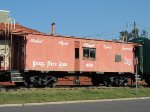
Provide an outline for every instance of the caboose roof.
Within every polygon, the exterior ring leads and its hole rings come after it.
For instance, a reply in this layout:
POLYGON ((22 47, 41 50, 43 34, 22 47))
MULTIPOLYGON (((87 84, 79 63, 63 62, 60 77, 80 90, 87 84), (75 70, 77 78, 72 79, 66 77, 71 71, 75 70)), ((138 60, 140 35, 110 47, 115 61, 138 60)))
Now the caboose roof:
MULTIPOLYGON (((9 32, 17 35, 21 34, 19 35, 31 34, 29 33, 36 34, 45 34, 41 32, 30 28, 24 26, 19 24, 15 24, 15 29, 11 30, 9 28, 12 26, 9 24, 0 23, 0 35, 4 33, 6 29, 8 31, 9 30, 9 32)), ((14 27, 13 24, 12 27, 14 27)))
MULTIPOLYGON (((83 40, 96 41, 104 41, 109 42, 122 43, 135 44, 139 46, 139 44, 131 42, 127 41, 129 42, 126 42, 118 40, 108 40, 95 38, 85 37, 72 36, 58 35, 54 34, 56 35, 47 34, 31 34, 32 35, 39 35, 40 38, 40 35, 42 36, 43 35, 43 36, 52 37, 61 38, 65 38, 78 39, 83 40)), ((29 35, 30 35, 30 34, 29 34, 29 35)))
MULTIPOLYGON (((79 39, 95 41, 103 41, 112 42, 121 43, 125 43, 127 42, 118 41, 110 40, 106 40, 94 38, 85 37, 87 38, 83 37, 70 36, 58 35, 57 34, 51 35, 32 29, 19 24, 15 24, 15 29, 11 30, 9 30, 11 34, 16 35, 26 35, 30 34, 34 35, 38 35, 41 36, 39 35, 48 36, 58 37, 59 39, 59 37, 66 38, 79 39)), ((0 23, 0 35, 4 35, 5 29, 8 29, 4 27, 6 27, 10 26, 9 27, 11 26, 7 24, 5 25, 4 23, 0 23)), ((131 43, 134 44, 132 42, 128 42, 126 43, 131 43)))

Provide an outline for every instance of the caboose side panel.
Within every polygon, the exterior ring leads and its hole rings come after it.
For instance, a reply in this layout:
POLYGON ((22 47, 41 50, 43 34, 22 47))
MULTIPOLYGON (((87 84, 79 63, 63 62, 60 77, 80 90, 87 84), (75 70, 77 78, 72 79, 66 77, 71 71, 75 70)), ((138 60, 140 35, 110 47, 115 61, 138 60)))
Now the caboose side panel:
POLYGON ((74 53, 73 51, 74 49, 72 45, 73 45, 72 43, 73 41, 69 39, 65 39, 60 37, 44 36, 40 35, 29 35, 25 38, 27 38, 26 51, 26 69, 30 70, 41 71, 73 71, 74 69, 74 53))
POLYGON ((106 41, 92 40, 84 39, 75 39, 78 41, 74 44, 79 48, 79 60, 75 59, 76 68, 75 70, 86 72, 114 72, 121 73, 126 72, 134 73, 134 53, 133 48, 134 50, 134 46, 133 44, 119 43, 120 42, 106 41))
POLYGON ((103 41, 99 43, 99 56, 98 54, 99 60, 99 71, 104 72, 129 72, 133 73, 134 71, 134 55, 133 48, 134 48, 132 44, 119 43, 103 41))
POLYGON ((80 71, 87 72, 98 72, 98 65, 97 61, 98 57, 97 55, 98 45, 97 41, 91 40, 84 40, 86 39, 82 40, 84 39, 80 40, 81 44, 80 45, 80 71))
POLYGON ((58 65, 56 70, 59 71, 69 71, 67 72, 72 71, 70 72, 74 71, 74 65, 75 61, 74 58, 75 60, 74 51, 74 39, 70 38, 58 37, 53 37, 55 38, 54 47, 55 45, 54 51, 55 49, 54 57, 58 65))

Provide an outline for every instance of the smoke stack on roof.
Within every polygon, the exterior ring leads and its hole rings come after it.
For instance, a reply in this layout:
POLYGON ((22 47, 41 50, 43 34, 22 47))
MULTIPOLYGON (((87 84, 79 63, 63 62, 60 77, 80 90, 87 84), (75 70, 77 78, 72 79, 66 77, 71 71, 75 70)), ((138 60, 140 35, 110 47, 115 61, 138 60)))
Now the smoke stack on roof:
POLYGON ((55 23, 52 23, 51 26, 51 35, 54 35, 55 33, 55 23))

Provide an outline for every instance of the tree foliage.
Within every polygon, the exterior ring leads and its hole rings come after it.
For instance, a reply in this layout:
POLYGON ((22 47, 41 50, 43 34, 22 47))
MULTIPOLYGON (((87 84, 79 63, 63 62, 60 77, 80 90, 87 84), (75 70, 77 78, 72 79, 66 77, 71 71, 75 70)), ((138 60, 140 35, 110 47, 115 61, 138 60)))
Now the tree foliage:
POLYGON ((134 28, 132 31, 132 38, 139 38, 139 29, 138 28, 134 28))
POLYGON ((126 31, 128 30, 122 31, 120 33, 119 40, 126 41, 128 41, 135 38, 148 38, 148 32, 146 30, 142 30, 140 35, 139 33, 139 29, 138 28, 134 28, 131 32, 126 31))
POLYGON ((129 33, 126 29, 125 31, 121 31, 120 34, 120 40, 125 41, 131 40, 129 39, 132 37, 131 33, 129 33))
POLYGON ((148 38, 148 32, 146 30, 142 30, 141 36, 139 37, 144 38, 148 38))

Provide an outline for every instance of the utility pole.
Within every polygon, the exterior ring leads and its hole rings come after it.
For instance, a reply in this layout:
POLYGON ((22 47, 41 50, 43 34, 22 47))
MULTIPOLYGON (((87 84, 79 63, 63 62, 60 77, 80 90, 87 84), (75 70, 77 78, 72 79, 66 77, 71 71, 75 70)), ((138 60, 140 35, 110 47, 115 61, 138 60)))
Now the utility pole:
POLYGON ((136 72, 135 70, 136 73, 135 74, 136 78, 135 76, 136 80, 136 96, 138 93, 138 58, 136 56, 135 61, 136 70, 135 68, 136 72))
POLYGON ((134 38, 137 38, 137 35, 136 32, 137 34, 136 29, 136 22, 134 20, 134 38))

